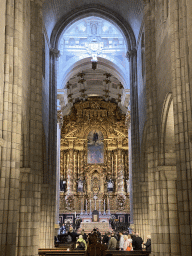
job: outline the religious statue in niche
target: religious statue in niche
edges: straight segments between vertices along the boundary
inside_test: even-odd
[[[97,25],[96,24],[92,24],[91,30],[91,34],[94,35],[98,34],[97,33]]]
[[[82,180],[81,179],[81,178],[77,180],[77,191],[79,192],[83,192],[84,181]]]
[[[60,180],[60,191],[62,191],[66,192],[66,188],[67,186],[66,180]]]
[[[88,164],[99,164],[104,163],[104,149],[103,136],[102,132],[97,130],[94,130],[90,132],[88,136],[87,154],[87,160]]]
[[[114,184],[113,180],[110,178],[107,183],[107,188],[108,192],[113,192]]]
[[[92,178],[91,182],[92,186],[92,190],[94,194],[97,194],[100,190],[100,184],[99,177],[96,175],[95,174]]]

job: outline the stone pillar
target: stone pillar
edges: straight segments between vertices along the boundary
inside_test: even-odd
[[[124,193],[125,193],[124,186],[124,171],[122,161],[122,149],[118,149],[117,152],[117,164],[118,162],[117,167],[117,193],[121,194]]]
[[[58,226],[59,222],[59,212],[60,196],[60,148],[61,132],[61,123],[57,123],[57,157],[56,174],[56,207],[55,218],[55,222]]]
[[[67,176],[67,194],[73,194],[73,174],[74,158],[74,150],[70,148],[69,151],[68,157],[69,157],[68,163]]]
[[[192,117],[192,102],[191,98],[192,84],[191,60],[192,52],[192,47],[191,26],[192,22],[190,12],[191,14],[191,1],[181,1],[171,0],[170,4],[171,42],[171,61],[173,102],[174,116],[174,125],[176,152],[177,182],[177,194],[179,223],[180,243],[179,242],[181,255],[190,255],[192,250],[191,238],[192,234],[191,218],[192,214],[191,199],[192,167],[191,161],[192,157],[191,137],[192,125],[191,115]]]

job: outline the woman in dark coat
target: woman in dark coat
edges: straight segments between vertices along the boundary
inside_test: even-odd
[[[151,251],[151,237],[149,234],[147,237],[147,242],[143,244],[146,246],[146,251]]]

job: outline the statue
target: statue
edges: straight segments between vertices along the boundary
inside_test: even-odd
[[[112,191],[113,193],[114,183],[113,185],[113,180],[110,178],[108,181],[107,186],[108,192]]]
[[[78,179],[77,184],[77,191],[79,192],[83,192],[83,183],[85,182],[80,179],[82,178]]]
[[[126,180],[127,188],[127,193],[130,193],[130,180],[128,180],[130,179]]]
[[[96,132],[94,132],[93,136],[93,140],[96,144],[96,142],[98,139],[98,133]]]
[[[67,185],[66,180],[60,180],[60,191],[62,191],[66,192],[66,187]]]

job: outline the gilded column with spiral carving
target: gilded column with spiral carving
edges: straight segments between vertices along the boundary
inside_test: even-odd
[[[83,180],[84,176],[84,151],[83,150],[79,152],[79,178]]]
[[[108,151],[107,162],[107,175],[108,177],[107,178],[111,177],[112,179],[112,152],[110,151]]]
[[[68,152],[64,151],[64,162],[63,171],[64,179],[68,178],[67,177],[67,163],[68,161],[67,160]]]
[[[73,191],[74,193],[78,190],[76,189],[77,187],[78,170],[78,151],[74,151],[74,166],[73,171],[74,169],[73,182]]]
[[[118,149],[117,152],[117,193],[124,193],[124,171],[122,159],[122,149]]]
[[[73,174],[74,158],[73,160],[74,153],[73,149],[69,149],[68,153],[69,151],[68,158],[69,156],[68,162],[67,177],[67,194],[72,194],[73,192]]]

